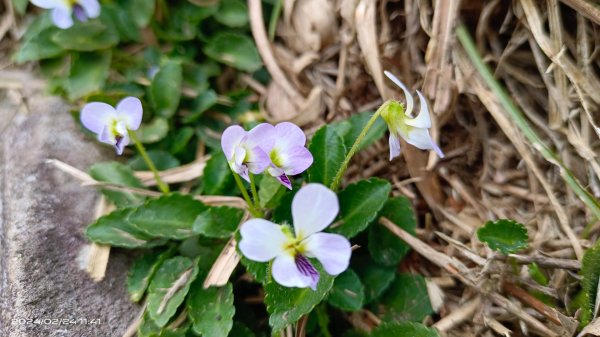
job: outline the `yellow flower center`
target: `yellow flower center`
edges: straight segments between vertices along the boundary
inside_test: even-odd
[[[276,167],[282,167],[283,165],[283,161],[279,153],[276,148],[273,148],[270,153],[269,155],[272,162]]]
[[[291,227],[286,225],[282,225],[282,230],[288,240],[284,243],[283,248],[285,252],[291,256],[295,256],[298,254],[303,254],[306,250],[306,245],[304,241],[304,237],[302,236],[296,237],[292,231]]]

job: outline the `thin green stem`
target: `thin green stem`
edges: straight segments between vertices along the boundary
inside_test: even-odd
[[[258,195],[254,177],[254,175],[250,173],[249,175],[250,181],[251,190],[255,209],[260,210],[260,206],[259,195]]]
[[[129,130],[129,136],[133,141],[138,151],[149,168],[152,172],[157,183],[158,188],[160,189],[163,194],[168,194],[170,191],[168,185],[163,182],[159,175],[158,171],[150,157],[148,155],[144,147],[137,136],[136,131]]]
[[[527,138],[547,161],[559,167],[560,174],[567,184],[592,212],[596,218],[600,218],[600,203],[581,185],[573,174],[553,151],[546,146],[530,125],[525,116],[513,102],[509,95],[499,82],[494,77],[492,73],[479,54],[471,37],[465,27],[462,24],[457,27],[456,32],[457,36],[466,52],[477,70],[491,90],[498,98],[500,103],[512,118],[515,123]]]
[[[362,142],[369,130],[373,125],[382,112],[388,105],[387,101],[377,110],[367,123],[361,132],[358,136],[356,140],[347,154],[334,179],[330,186],[330,190],[337,191],[342,178],[348,166],[351,159],[358,150]]]
[[[269,25],[268,31],[268,35],[270,40],[273,41],[274,39],[277,23],[281,13],[282,8],[283,0],[276,0],[273,6],[273,11],[272,9]]]
[[[233,172],[232,173],[235,181],[243,197],[247,203],[249,208],[250,213],[255,217],[262,217],[262,213],[256,209],[243,183],[240,177],[237,173]]]

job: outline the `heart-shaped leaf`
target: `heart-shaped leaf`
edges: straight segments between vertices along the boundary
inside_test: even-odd
[[[477,234],[479,240],[488,244],[491,249],[498,251],[505,255],[511,254],[528,246],[528,235],[527,230],[524,225],[512,220],[504,219],[496,221],[489,221],[482,227],[478,229]]]

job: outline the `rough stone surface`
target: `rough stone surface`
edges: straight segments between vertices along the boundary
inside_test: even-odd
[[[78,267],[77,255],[86,242],[83,229],[91,220],[98,195],[95,190],[82,187],[72,178],[45,163],[46,158],[55,158],[84,170],[93,163],[113,158],[109,149],[105,149],[85,137],[71,117],[67,106],[59,99],[45,96],[38,90],[31,90],[31,86],[26,86],[21,90],[0,90],[0,337],[94,336],[121,336],[139,310],[127,297],[125,286],[126,273],[130,262],[126,251],[112,250],[106,277],[102,282],[95,283]],[[60,325],[48,320],[75,319],[77,324]],[[84,324],[86,320],[99,320],[97,324]],[[19,96],[24,93],[25,101]]]

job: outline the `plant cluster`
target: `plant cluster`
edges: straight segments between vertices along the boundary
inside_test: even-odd
[[[34,0],[33,4],[46,10],[32,22],[14,58],[17,62],[39,61],[43,72],[50,80],[50,90],[83,107],[73,113],[96,139],[113,147],[117,155],[134,153],[126,147],[132,143],[137,151],[127,164],[117,161],[96,164],[88,171],[95,180],[108,184],[101,191],[117,208],[89,225],[85,235],[95,243],[136,250],[141,253],[128,274],[127,288],[132,301],[145,303],[143,316],[137,330],[138,336],[289,336],[293,326],[311,336],[435,337],[438,333],[421,322],[436,311],[429,300],[426,280],[420,275],[396,271],[410,247],[378,223],[383,216],[413,235],[418,223],[409,199],[391,195],[391,183],[372,176],[343,186],[344,174],[354,155],[389,133],[390,160],[400,155],[402,143],[445,156],[428,132],[432,125],[426,98],[417,90],[419,113],[415,113],[415,101],[408,87],[388,71],[384,74],[402,90],[404,101],[388,100],[374,112],[367,111],[321,126],[308,141],[304,131],[294,123],[261,123],[257,100],[241,83],[242,74],[263,84],[270,81],[249,32],[246,4],[240,0],[203,1],[125,0],[100,3],[96,0]],[[527,247],[527,229],[512,220],[485,223],[477,237],[505,256]],[[159,172],[194,161],[207,148],[206,164],[199,180],[183,192],[162,180]],[[584,259],[585,318],[591,318],[597,285],[596,247]],[[347,313],[372,313],[384,321],[368,333],[338,318]],[[161,195],[149,196],[144,186],[133,170],[151,170]],[[529,273],[541,284],[547,283],[542,272],[532,263]],[[274,1],[268,8],[275,23],[282,1]],[[241,202],[213,201],[205,196],[233,196]],[[24,10],[23,1],[15,1],[16,7]],[[215,273],[222,276],[216,281],[209,281]]]

